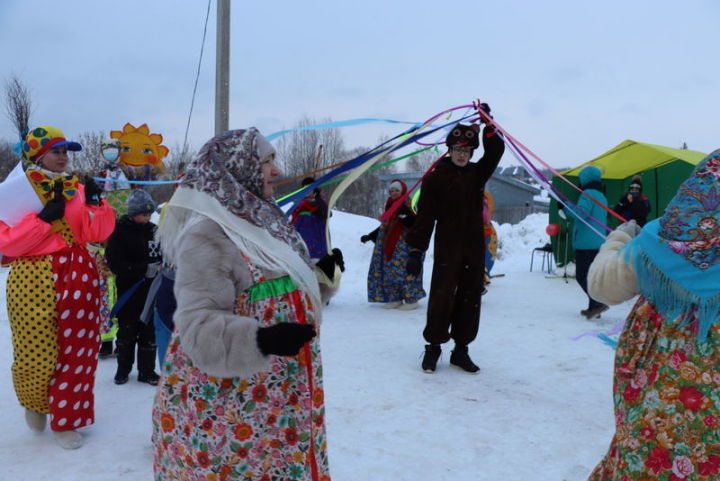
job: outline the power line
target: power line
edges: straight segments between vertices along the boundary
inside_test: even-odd
[[[211,4],[213,0],[208,0],[208,3],[204,28],[201,46],[200,53],[195,81],[193,91],[186,129],[184,139],[183,147],[187,146],[187,139],[192,115],[196,94],[200,72],[203,55],[206,36],[208,22]]]

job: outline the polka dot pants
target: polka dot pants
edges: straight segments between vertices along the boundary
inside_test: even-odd
[[[27,409],[41,413],[48,413],[48,386],[55,370],[57,355],[55,296],[53,281],[51,259],[47,256],[17,258],[14,262],[7,281],[7,306],[12,334],[12,342],[14,354],[12,369],[13,384],[20,404]]]
[[[83,246],[73,246],[47,257],[21,258],[16,260],[8,280],[8,307],[13,328],[13,342],[15,353],[13,376],[16,392],[23,406],[34,411],[50,413],[50,428],[55,431],[75,429],[94,423],[94,407],[93,390],[99,343],[99,286],[97,269],[92,258]],[[43,325],[43,345],[31,334]],[[38,356],[37,351],[44,347],[55,356]],[[36,316],[39,311],[46,316]]]

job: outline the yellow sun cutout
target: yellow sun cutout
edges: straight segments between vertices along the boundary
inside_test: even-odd
[[[162,159],[168,155],[169,149],[165,146],[161,144],[163,137],[161,134],[151,133],[147,124],[143,124],[136,128],[131,123],[126,123],[121,131],[111,131],[109,137],[120,140],[120,153],[118,164],[129,167],[134,170],[138,171],[142,170],[149,171],[154,175],[160,174],[165,171],[166,167]]]

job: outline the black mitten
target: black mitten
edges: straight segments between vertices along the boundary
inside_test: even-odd
[[[330,254],[323,257],[317,261],[315,265],[331,280],[334,278],[335,264],[335,260],[334,255]]]
[[[63,217],[64,216],[65,202],[63,195],[63,186],[62,181],[56,181],[54,185],[54,197],[46,203],[42,210],[38,214],[38,218],[48,223],[50,223]]]
[[[413,276],[417,276],[421,273],[422,269],[422,251],[414,249],[409,252],[407,261],[406,262],[406,270],[408,274]]]
[[[364,243],[368,241],[371,241],[375,243],[378,235],[379,229],[380,228],[378,228],[368,234],[364,235],[360,238],[361,242]]]
[[[344,258],[341,250],[337,248],[333,248],[332,251],[335,261],[335,262],[339,267],[341,272],[345,272],[345,267]]]
[[[293,356],[297,355],[302,346],[316,336],[316,332],[313,326],[304,324],[294,323],[281,323],[268,327],[258,328],[256,341],[259,349],[265,355]]]
[[[87,205],[100,205],[101,195],[103,190],[90,176],[84,178],[85,194],[85,200]]]

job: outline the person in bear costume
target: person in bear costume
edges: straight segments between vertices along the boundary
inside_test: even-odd
[[[408,274],[416,275],[421,271],[423,254],[428,248],[431,235],[435,231],[433,270],[428,303],[426,325],[422,335],[427,342],[421,368],[428,373],[434,372],[441,353],[441,345],[452,339],[456,342],[450,358],[451,364],[471,373],[480,371],[468,355],[468,345],[475,339],[479,326],[481,294],[484,287],[484,225],[482,213],[485,184],[494,172],[504,152],[504,143],[492,125],[486,125],[482,133],[484,154],[477,163],[468,162],[479,145],[480,125],[456,124],[446,138],[447,153],[422,183],[416,222],[406,235],[405,240],[411,249],[407,263]],[[481,107],[489,116],[490,108],[484,103]]]

